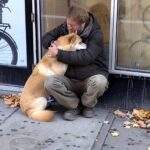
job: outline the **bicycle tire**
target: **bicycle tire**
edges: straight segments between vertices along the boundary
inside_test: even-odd
[[[18,54],[17,49],[18,49],[16,44],[12,37],[6,32],[2,30],[0,30],[0,41],[4,40],[2,41],[6,42],[5,44],[5,48],[7,46],[9,49],[10,47],[11,54],[12,52],[12,57],[10,61],[11,66],[12,65],[16,65],[18,60]],[[2,49],[0,44],[0,46],[0,52]],[[8,45],[6,45],[7,43]]]
[[[150,16],[150,5],[148,5],[145,9],[143,13],[143,16],[142,16],[144,28],[149,32],[150,32],[150,26],[147,26],[150,24],[145,22],[148,22],[150,18],[149,16]],[[147,18],[148,16],[149,18]]]
[[[147,62],[147,56],[150,56],[150,42],[147,40],[138,40],[136,41],[130,45],[129,50],[131,53],[132,66],[133,65],[132,67],[135,67],[135,69],[148,69],[150,68],[150,64],[148,60]]]

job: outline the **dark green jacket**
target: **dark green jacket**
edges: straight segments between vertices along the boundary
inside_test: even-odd
[[[87,49],[83,50],[79,50],[71,52],[67,52],[65,51],[59,50],[57,56],[58,61],[64,62],[65,63],[69,65],[65,75],[69,78],[75,79],[78,80],[82,80],[86,79],[86,78],[97,74],[101,74],[105,76],[107,79],[108,75],[108,67],[107,65],[108,63],[105,55],[103,41],[103,36],[100,28],[95,17],[91,14],[90,15],[90,19],[89,23],[85,28],[83,32],[79,34],[82,39],[83,42],[87,44]],[[42,43],[44,48],[46,49],[50,46],[51,42],[56,40],[60,36],[68,34],[67,26],[66,23],[62,24],[51,31],[45,34],[42,39]]]

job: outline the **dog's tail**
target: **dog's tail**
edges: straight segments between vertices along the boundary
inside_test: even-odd
[[[46,98],[44,97],[40,97],[36,98],[33,96],[32,95],[28,96],[28,100],[25,96],[26,95],[22,95],[20,103],[21,110],[30,118],[34,120],[41,121],[46,121],[44,122],[51,121],[54,117],[54,111],[48,110],[46,110],[47,102]]]
[[[33,110],[35,109],[31,110],[33,109],[30,110],[26,112],[28,116],[28,117],[34,120],[46,122],[51,121],[54,117],[54,112],[49,110]]]

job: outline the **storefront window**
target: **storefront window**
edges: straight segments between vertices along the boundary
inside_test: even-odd
[[[150,1],[148,0],[119,0],[118,3],[118,7],[117,24],[116,22],[117,28],[116,47],[117,47],[116,58],[116,69],[120,69],[137,71],[146,72],[150,72],[150,21]]]
[[[104,40],[105,44],[108,44],[109,42],[109,37],[110,13],[110,0],[92,0],[94,1],[88,0],[49,0],[45,0],[41,1],[41,6],[43,6],[41,16],[42,20],[42,35],[46,32],[52,29],[58,25],[64,22],[66,18],[67,13],[69,8],[69,6],[75,5],[80,6],[85,8],[91,12],[96,16],[104,34]]]

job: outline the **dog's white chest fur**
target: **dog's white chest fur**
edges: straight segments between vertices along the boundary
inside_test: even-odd
[[[54,74],[64,75],[67,69],[67,65],[60,62],[54,62],[56,63],[52,66],[55,68],[55,72],[54,72],[49,68],[47,67],[43,64],[39,64],[38,69],[40,74],[44,75],[45,76],[56,75]]]
[[[38,69],[40,74],[42,74],[46,76],[55,75],[55,73],[48,68],[43,65],[44,64],[39,64]]]

